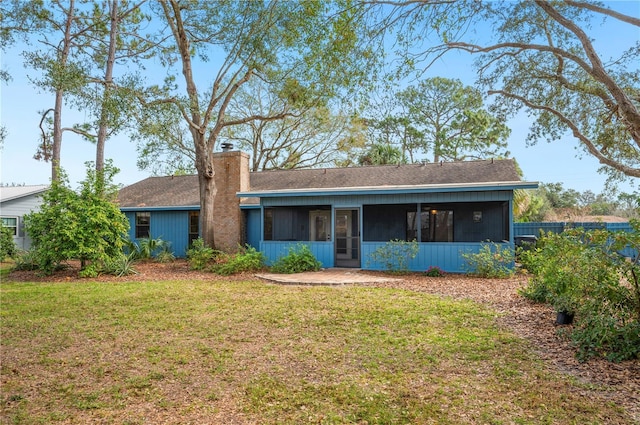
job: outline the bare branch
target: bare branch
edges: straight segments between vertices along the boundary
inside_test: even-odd
[[[640,169],[626,166],[614,160],[603,154],[601,150],[596,147],[587,136],[583,134],[574,122],[561,112],[548,106],[534,103],[522,96],[502,90],[492,90],[487,93],[492,96],[496,94],[520,101],[529,108],[548,112],[554,115],[572,131],[574,137],[581,141],[591,154],[598,159],[600,163],[607,165],[629,176],[636,177],[640,177]]]
[[[601,7],[596,4],[586,2],[570,0],[564,0],[567,4],[574,7],[587,9],[597,13],[603,14],[612,17],[621,21],[627,23],[631,24],[635,26],[640,26],[640,19],[627,15],[620,13],[608,8]]]

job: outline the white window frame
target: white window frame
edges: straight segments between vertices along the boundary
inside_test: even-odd
[[[12,217],[7,217],[3,216],[2,219],[2,226],[10,229],[13,228],[13,236],[17,236],[18,235],[19,221],[19,217],[14,216]],[[14,225],[8,225],[7,222],[12,219],[16,221]]]

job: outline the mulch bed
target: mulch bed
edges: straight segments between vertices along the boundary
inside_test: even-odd
[[[367,284],[371,286],[402,289],[423,292],[458,299],[468,299],[488,305],[498,312],[497,320],[500,325],[529,342],[530,346],[551,369],[570,376],[584,384],[581,390],[584,397],[604,397],[625,408],[631,415],[634,423],[640,424],[640,360],[614,363],[598,358],[583,362],[577,360],[571,342],[558,331],[566,326],[555,326],[555,313],[549,306],[532,303],[518,294],[518,289],[525,285],[528,277],[518,276],[508,279],[483,279],[457,275],[449,275],[442,277],[428,277],[416,274],[401,276],[401,281]],[[100,276],[89,281],[113,282],[178,280],[218,280],[225,279],[231,281],[254,279],[252,274],[223,277],[204,272],[191,271],[183,259],[170,263],[141,262],[134,266],[138,273],[124,277]],[[13,281],[52,282],[88,281],[78,278],[78,264],[70,264],[68,268],[48,277],[39,276],[33,272],[23,271],[14,271],[5,279]],[[373,272],[360,273],[381,274]]]

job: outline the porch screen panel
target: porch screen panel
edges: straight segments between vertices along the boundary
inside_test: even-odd
[[[363,241],[378,241],[385,242],[396,239],[403,240],[413,240],[416,236],[416,228],[411,228],[417,209],[417,204],[385,204],[381,205],[363,205]],[[412,217],[411,213],[415,214]]]
[[[454,210],[440,206],[422,206],[421,211],[421,242],[454,242]]]
[[[264,213],[264,240],[285,241],[310,241],[310,223],[312,212],[325,211],[330,211],[330,206],[317,206],[294,207],[275,207],[265,208]]]

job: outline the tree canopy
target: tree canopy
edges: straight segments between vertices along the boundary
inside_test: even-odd
[[[142,133],[159,144],[166,131],[156,125],[153,115],[165,116],[172,127],[181,132],[187,129],[190,139],[171,137],[170,143],[183,143],[192,152],[199,181],[201,230],[205,244],[215,247],[213,207],[216,193],[212,153],[223,136],[233,128],[255,122],[269,122],[295,116],[300,109],[325,106],[326,100],[353,86],[353,77],[360,74],[364,79],[367,66],[366,55],[355,55],[359,28],[353,24],[352,12],[338,3],[310,2],[243,2],[229,1],[207,2],[189,2],[177,0],[161,0],[151,5],[155,13],[166,25],[171,35],[167,44],[169,64],[176,60],[182,69],[170,68],[164,84],[150,89],[142,101]],[[246,85],[258,79],[282,100],[273,110],[232,111],[231,106]],[[215,55],[218,61],[209,60]]]
[[[513,114],[524,108],[533,119],[528,141],[533,144],[539,141],[556,140],[570,133],[588,154],[594,156],[604,167],[600,170],[614,177],[640,177],[640,72],[637,60],[640,53],[639,39],[629,40],[626,45],[604,46],[595,43],[589,31],[591,27],[610,20],[616,29],[622,26],[640,27],[640,19],[595,2],[570,0],[554,2],[541,0],[516,2],[506,1],[486,2],[464,1],[454,2],[430,0],[422,2],[372,2],[372,26],[383,27],[397,35],[399,50],[405,53],[403,66],[413,66],[422,72],[441,56],[453,50],[466,51],[475,56],[479,84],[489,94],[495,96],[496,104],[504,113]],[[439,37],[441,43],[433,47],[419,48],[428,37]]]

